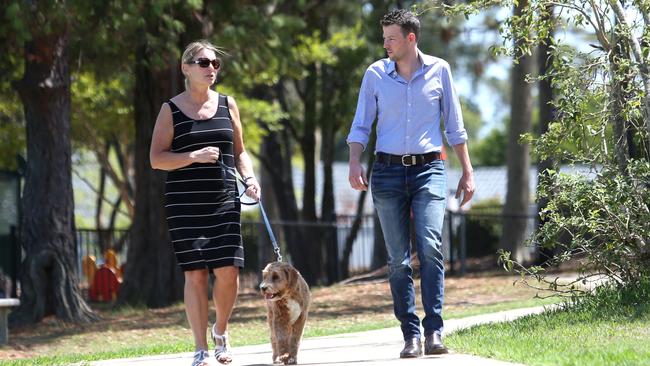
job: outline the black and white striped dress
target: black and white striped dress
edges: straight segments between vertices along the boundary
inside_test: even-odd
[[[166,184],[166,207],[167,221],[177,261],[183,271],[231,266],[244,267],[244,257],[240,226],[240,216],[241,208],[235,179],[221,165],[214,163],[196,163],[168,172]],[[185,115],[172,101],[168,102],[172,112],[173,119],[174,137],[171,152],[188,152],[211,146],[220,147],[220,160],[233,170],[235,166],[233,148],[233,128],[226,95],[220,95],[217,111],[213,117],[205,120],[195,120]]]

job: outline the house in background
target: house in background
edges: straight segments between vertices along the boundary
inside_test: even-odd
[[[464,213],[474,204],[491,199],[502,205],[505,201],[507,190],[507,166],[499,167],[474,167],[474,176],[476,188],[472,201],[463,208]],[[356,214],[360,192],[353,190],[350,186],[348,180],[348,162],[336,162],[333,167],[335,202],[335,209],[338,216],[352,216]],[[362,228],[354,244],[350,260],[350,272],[362,271],[369,268],[373,254],[374,240],[373,220],[367,220],[367,225]],[[455,197],[457,186],[462,173],[461,169],[447,168],[447,211],[457,212],[459,201]],[[455,232],[460,224],[458,217],[453,217],[450,224],[448,215],[443,231],[443,252],[446,258],[450,258],[451,251],[450,240],[450,226]],[[531,166],[529,170],[529,177],[531,197],[530,211],[522,214],[533,218],[537,216],[537,208],[534,201],[537,184],[537,166]],[[562,166],[561,171],[565,173],[582,175],[593,178],[597,172],[584,166]],[[320,208],[320,200],[322,196],[322,164],[317,164],[316,187],[317,207]],[[303,184],[303,172],[299,169],[294,169],[293,176],[298,198],[300,204]],[[374,215],[374,209],[370,192],[366,195],[363,211],[365,215]],[[346,237],[344,228],[338,238],[339,256],[343,253]],[[536,220],[530,219],[527,232],[532,233],[536,225]],[[501,208],[496,208],[499,213]],[[536,249],[531,247],[531,252]]]
[[[507,187],[507,167],[502,166],[498,167],[474,167],[474,176],[476,187],[473,199],[464,209],[469,209],[472,205],[482,201],[496,199],[501,205],[505,202]],[[335,162],[333,166],[335,201],[335,208],[337,215],[355,215],[360,192],[353,190],[350,186],[348,180],[348,162]],[[456,210],[459,202],[454,198],[459,180],[462,174],[461,169],[447,168],[447,186],[448,198],[447,205],[449,210]],[[561,172],[581,174],[593,178],[597,173],[584,166],[561,166]],[[297,192],[298,202],[302,203],[301,196],[304,178],[302,170],[294,167],[293,176],[293,182]],[[532,208],[534,209],[534,196],[537,184],[537,166],[531,166],[529,170],[531,201]],[[316,185],[317,208],[320,208],[320,200],[322,196],[322,164],[317,164]],[[364,205],[364,214],[372,215],[374,211],[370,194],[367,194]]]

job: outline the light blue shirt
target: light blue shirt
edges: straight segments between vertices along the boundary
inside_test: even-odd
[[[468,138],[464,127],[460,104],[453,82],[449,64],[442,59],[424,54],[417,50],[421,66],[408,82],[397,73],[394,62],[387,58],[379,60],[369,66],[364,75],[359,95],[356,112],[346,143],[356,142],[362,144],[365,150],[375,117],[377,116],[377,136],[376,151],[398,155],[427,153],[434,151],[441,151],[443,144],[440,123],[442,117],[447,141],[453,146],[464,143]]]

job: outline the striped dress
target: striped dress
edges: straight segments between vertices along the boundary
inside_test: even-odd
[[[235,179],[221,165],[214,163],[195,163],[188,166],[168,172],[166,184],[165,201],[167,221],[177,261],[183,271],[215,268],[227,266],[244,267],[244,256],[240,226],[240,216],[241,208]],[[193,151],[210,146],[220,147],[220,161],[230,168],[235,168],[233,145],[233,128],[226,95],[219,95],[218,109],[213,117],[205,120],[195,120],[187,116],[170,100],[168,103],[172,111],[174,135],[171,151],[180,153]]]

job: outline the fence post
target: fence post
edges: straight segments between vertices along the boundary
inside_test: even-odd
[[[449,260],[450,268],[449,272],[451,276],[455,273],[454,266],[454,247],[453,243],[454,243],[453,220],[454,213],[449,210],[446,211],[448,231],[449,243]]]
[[[464,276],[466,272],[466,255],[467,251],[466,232],[466,214],[461,212],[460,217],[461,220],[460,225],[460,276]]]
[[[10,247],[10,257],[12,262],[10,275],[12,283],[11,296],[13,299],[18,297],[17,293],[18,273],[20,273],[19,268],[21,261],[21,251],[18,239],[16,226],[12,225],[10,228],[10,238],[11,242]]]

